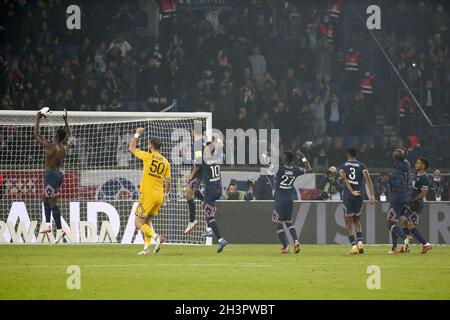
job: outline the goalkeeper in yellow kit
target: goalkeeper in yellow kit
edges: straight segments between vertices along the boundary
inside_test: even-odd
[[[142,128],[138,128],[129,145],[129,151],[139,159],[143,161],[143,173],[140,188],[140,196],[135,215],[135,226],[140,229],[144,236],[145,242],[144,250],[138,253],[138,255],[146,255],[150,254],[150,247],[151,239],[155,238],[156,245],[153,253],[158,253],[160,249],[160,245],[164,242],[164,238],[156,233],[153,229],[151,219],[157,215],[159,210],[170,192],[170,187],[171,169],[168,160],[159,153],[161,147],[161,143],[160,139],[156,138],[151,139],[148,152],[137,149],[136,146],[139,136],[145,130]]]

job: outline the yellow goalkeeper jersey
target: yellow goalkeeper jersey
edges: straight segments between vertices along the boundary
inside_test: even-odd
[[[170,164],[167,159],[158,152],[154,151],[150,153],[137,149],[135,153],[136,157],[143,161],[143,173],[140,186],[140,193],[147,194],[162,194],[164,191],[164,183],[165,179],[170,179],[171,175],[171,169]]]

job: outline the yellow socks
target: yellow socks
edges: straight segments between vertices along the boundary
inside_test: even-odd
[[[141,231],[144,235],[144,242],[146,247],[150,245],[151,239],[152,238],[156,235],[152,227],[147,224],[143,224],[140,228]]]

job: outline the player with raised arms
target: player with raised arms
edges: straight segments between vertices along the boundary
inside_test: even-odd
[[[36,124],[34,128],[34,136],[37,142],[43,146],[45,150],[45,160],[44,167],[45,171],[44,176],[44,208],[46,224],[45,228],[40,232],[45,233],[52,233],[51,217],[53,216],[56,225],[57,231],[55,240],[55,244],[60,242],[66,235],[65,231],[63,231],[61,223],[61,213],[58,205],[58,201],[60,194],[59,192],[64,179],[64,173],[60,168],[69,146],[69,141],[71,132],[68,122],[67,110],[65,108],[63,117],[65,124],[65,128],[58,128],[55,132],[53,142],[47,141],[40,133],[40,121],[50,109],[45,108],[37,113],[37,117]]]
[[[422,249],[421,253],[425,254],[432,249],[431,244],[427,242],[417,228],[419,221],[419,216],[424,206],[423,201],[427,194],[430,183],[426,171],[429,166],[429,161],[426,157],[421,157],[416,160],[415,165],[416,174],[412,180],[412,190],[405,208],[405,215],[408,219],[401,220],[400,225],[405,234],[412,234],[422,245]],[[405,247],[401,247],[401,250],[404,251]]]
[[[375,196],[374,187],[367,168],[364,163],[361,162],[356,159],[357,151],[355,148],[349,148],[347,152],[347,161],[339,167],[339,171],[341,178],[345,185],[343,197],[344,211],[344,216],[348,238],[351,245],[351,254],[364,253],[364,247],[362,233],[362,224],[360,219],[363,202],[363,194],[364,182],[368,187],[370,192],[369,201],[372,206],[375,202]],[[353,231],[353,225],[356,232],[356,241]]]
[[[198,223],[196,219],[196,215],[195,198],[196,198],[202,201],[204,200],[204,196],[199,188],[201,181],[200,173],[199,171],[187,181],[185,196],[188,205],[189,211],[189,221],[188,225],[185,229],[184,234],[190,234]],[[202,135],[197,133],[193,129],[192,136],[194,142],[192,148],[191,156],[193,167],[195,167],[195,159],[200,159],[202,156],[202,143],[203,139]]]
[[[222,195],[221,168],[220,164],[221,160],[220,156],[215,152],[215,143],[211,142],[207,142],[204,148],[201,158],[196,157],[195,162],[195,166],[187,179],[190,180],[198,174],[199,174],[205,186],[204,191],[204,198],[203,202],[205,215],[208,227],[210,227],[218,240],[218,247],[217,252],[220,253],[228,243],[222,236],[219,227],[215,218],[217,209],[215,203]]]
[[[170,191],[171,168],[170,164],[166,158],[160,154],[161,142],[159,138],[152,138],[150,142],[148,152],[140,150],[136,147],[139,136],[144,132],[144,128],[137,128],[136,132],[129,145],[129,151],[137,158],[143,162],[143,172],[140,187],[140,196],[138,202],[138,206],[135,213],[135,226],[141,231],[144,236],[144,249],[137,255],[150,255],[150,249],[151,239],[155,238],[155,243],[154,254],[160,251],[161,245],[164,241],[164,237],[159,235],[154,231],[151,220],[158,215],[159,210],[167,198]]]
[[[295,228],[292,224],[294,182],[297,177],[311,171],[311,166],[303,154],[298,151],[297,154],[298,159],[304,163],[305,168],[303,168],[293,165],[294,155],[292,152],[288,151],[284,155],[283,160],[284,164],[279,168],[275,178],[274,211],[273,210],[272,220],[276,225],[277,234],[282,245],[280,253],[285,254],[289,253],[287,237],[284,230],[283,223],[286,225],[294,241],[294,253],[297,254],[300,252],[300,245]]]

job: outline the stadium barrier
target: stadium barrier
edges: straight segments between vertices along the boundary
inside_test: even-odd
[[[134,211],[137,204],[133,201],[64,201],[60,205],[63,216],[63,228],[70,228],[69,238],[72,243],[143,243],[142,235],[134,228]],[[225,236],[230,243],[242,244],[255,243],[278,243],[271,218],[273,207],[273,201],[219,201],[217,219]],[[344,225],[342,203],[329,201],[295,202],[293,221],[302,243],[335,244],[348,243]],[[40,201],[0,201],[1,208],[10,208],[5,212],[0,212],[0,243],[45,243],[53,240],[52,238],[39,233],[43,215],[43,207]],[[420,230],[431,243],[450,244],[450,202],[426,202],[420,218]],[[369,244],[382,244],[390,241],[386,226],[386,215],[389,203],[377,203],[372,206],[366,203],[363,208],[362,220],[364,228],[364,237]],[[166,229],[166,238],[180,240],[180,235],[187,238],[182,242],[189,243],[189,237],[183,234],[182,226],[173,223],[179,227]],[[165,218],[165,223],[171,223],[167,219],[181,219],[175,214]],[[153,224],[158,232],[158,218]]]
[[[230,243],[279,243],[275,230],[275,225],[271,220],[273,205],[273,201],[219,201],[217,219],[222,232]],[[319,244],[348,244],[348,238],[346,234],[342,202],[334,201],[296,201],[294,205],[293,224],[298,232],[300,243]],[[421,214],[419,227],[424,237],[433,243],[450,244],[450,202],[426,202]],[[387,228],[386,219],[389,203],[383,202],[378,202],[374,205],[364,204],[361,219],[363,226],[363,235],[368,244],[384,244],[390,242],[390,236]],[[285,232],[288,238],[292,242],[289,232]]]

